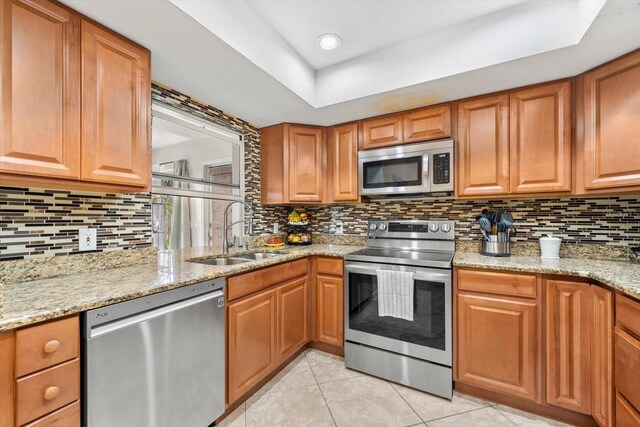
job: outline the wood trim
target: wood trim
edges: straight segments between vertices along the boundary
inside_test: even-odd
[[[597,427],[595,420],[590,416],[562,408],[549,405],[536,403],[531,401],[508,395],[499,393],[456,381],[454,384],[454,388],[457,392],[518,409],[545,417],[557,420],[572,425],[584,427]]]
[[[591,360],[592,368],[591,376],[592,382],[591,388],[592,392],[592,415],[601,427],[613,427],[614,401],[613,376],[613,367],[614,363],[613,354],[614,347],[613,336],[614,321],[613,316],[613,293],[596,285],[590,285],[593,292],[593,303],[592,326],[593,340]]]
[[[0,332],[0,426],[7,427],[15,425],[15,379],[14,375],[15,353],[15,335],[14,331]]]
[[[313,341],[309,343],[309,348],[315,349],[341,357],[344,357],[344,346],[337,346],[317,341]]]

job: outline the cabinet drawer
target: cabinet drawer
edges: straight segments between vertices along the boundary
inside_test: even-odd
[[[500,273],[492,271],[458,270],[457,275],[458,289],[469,291],[520,297],[535,298],[537,295],[537,279],[535,275]]]
[[[54,365],[78,357],[79,333],[79,323],[78,316],[72,317],[18,330],[16,334],[16,359],[15,364],[16,378]]]
[[[621,328],[626,330],[640,338],[640,303],[618,294],[616,296],[616,325]]]
[[[16,421],[18,425],[27,423],[77,400],[79,396],[79,382],[80,370],[79,359],[71,361],[20,379],[16,383]]]
[[[640,413],[636,409],[631,406],[631,404],[618,393],[616,396],[616,426],[627,427],[640,427]]]
[[[26,427],[80,427],[80,403],[78,401],[66,406],[27,425]]]
[[[228,300],[231,301],[241,297],[282,282],[306,274],[308,269],[307,258],[302,259],[258,270],[229,278],[227,282],[227,286]]]
[[[640,408],[640,371],[640,342],[625,332],[616,328],[615,335],[615,387],[634,407]]]
[[[317,274],[325,274],[339,276],[343,276],[344,268],[342,259],[322,257],[318,257],[316,263],[317,261]]]

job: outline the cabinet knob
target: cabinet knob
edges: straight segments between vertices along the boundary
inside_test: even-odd
[[[60,388],[56,386],[49,386],[51,387],[47,387],[44,393],[44,399],[50,401],[48,400],[52,400],[58,396],[60,391]]]
[[[47,353],[53,353],[59,349],[60,343],[58,340],[49,340],[44,346],[44,352]]]

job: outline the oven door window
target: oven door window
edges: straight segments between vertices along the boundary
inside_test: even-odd
[[[363,185],[364,189],[372,189],[394,187],[422,186],[422,156],[411,157],[398,159],[372,161],[363,163]]]
[[[377,279],[376,275],[349,273],[348,320],[350,329],[366,333],[440,350],[446,350],[445,319],[445,287],[443,283],[415,280],[414,282],[413,321],[386,316],[382,317],[378,314],[378,300]]]

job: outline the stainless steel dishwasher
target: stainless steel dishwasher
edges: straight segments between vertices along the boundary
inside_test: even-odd
[[[206,427],[224,412],[225,386],[225,340],[224,279],[216,279],[88,311],[83,314],[83,425],[90,427],[112,426],[159,427]]]

